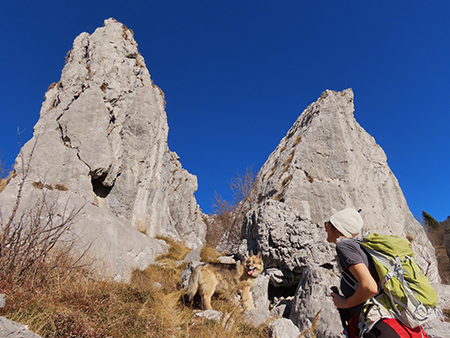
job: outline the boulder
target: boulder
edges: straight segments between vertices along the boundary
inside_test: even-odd
[[[242,321],[250,325],[255,327],[259,327],[267,322],[267,321],[270,317],[270,312],[266,309],[261,309],[255,308],[257,309],[246,310],[243,314]]]
[[[269,323],[267,327],[268,337],[273,338],[283,338],[300,337],[300,333],[299,329],[295,326],[291,320],[284,318],[277,318]]]
[[[193,195],[197,188],[197,178],[183,169],[176,153],[169,150],[167,142],[168,129],[163,92],[152,81],[131,30],[113,19],[109,19],[92,34],[82,33],[75,39],[59,82],[52,85],[46,93],[32,139],[25,144],[16,160],[14,170],[17,175],[0,195],[3,216],[12,209],[22,178],[26,180],[22,191],[21,210],[29,210],[43,193],[58,201],[60,208],[71,209],[85,205],[73,227],[75,234],[84,246],[90,246],[95,255],[95,261],[104,263],[104,272],[119,279],[128,276],[131,269],[136,267],[144,268],[154,261],[155,256],[165,251],[167,247],[152,238],[159,236],[167,236],[182,242],[191,249],[203,247],[206,230],[201,211]]]
[[[319,267],[309,267],[304,269],[303,276],[300,282],[292,304],[291,312],[289,317],[301,332],[312,328],[315,316],[318,316],[316,333],[317,337],[325,337],[329,338],[334,337],[340,337],[343,330],[338,312],[332,301],[330,286],[335,285],[339,285],[340,278],[330,270]]]
[[[11,321],[4,317],[0,316],[0,337],[5,338],[40,338],[42,337],[28,330],[27,326],[25,326],[16,322]]]

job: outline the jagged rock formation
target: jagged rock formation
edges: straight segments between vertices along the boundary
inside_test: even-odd
[[[362,210],[361,214],[365,222],[363,233],[369,231],[395,234],[405,236],[409,233],[414,235],[416,241],[427,247],[430,252],[435,252],[423,229],[410,212],[397,180],[387,164],[385,153],[375,141],[355,120],[353,114],[353,91],[349,89],[341,92],[325,91],[320,98],[303,112],[285,136],[260,170],[250,193],[258,196],[258,204],[248,215],[244,228],[244,237],[250,242],[249,247],[256,246],[269,254],[265,256],[288,268],[299,265],[290,261],[296,258],[291,255],[283,256],[285,249],[302,246],[306,242],[317,242],[313,246],[321,246],[324,242],[316,238],[324,238],[323,221],[333,213],[346,207],[351,207]],[[261,209],[275,208],[282,211],[268,211],[266,216],[276,218],[282,213],[291,212],[291,218],[281,217],[297,233],[300,227],[310,227],[306,230],[314,235],[287,233],[282,241],[274,237],[273,231],[267,231],[258,215],[265,212]],[[271,236],[268,243],[259,239],[263,232]],[[292,227],[293,222],[306,224]],[[275,253],[282,248],[283,253]]]
[[[57,200],[62,209],[67,202],[69,207],[85,205],[74,227],[75,233],[85,244],[94,243],[91,249],[95,254],[97,260],[105,263],[104,269],[119,279],[126,275],[131,267],[145,268],[157,255],[167,249],[163,242],[151,239],[156,236],[169,236],[192,248],[202,247],[206,229],[200,209],[193,195],[197,188],[197,178],[182,168],[177,155],[169,150],[167,143],[168,129],[163,92],[152,81],[143,58],[139,53],[132,32],[114,19],[109,19],[92,34],[82,33],[75,39],[59,82],[51,86],[45,96],[39,119],[34,129],[34,136],[23,148],[16,161],[15,172],[19,175],[12,180],[0,197],[2,207],[12,203],[24,168],[21,163],[29,164],[22,200],[23,210],[29,208],[43,191]]]
[[[365,222],[363,233],[368,231],[405,236],[410,233],[415,237],[416,243],[426,255],[422,262],[433,267],[437,266],[433,248],[419,222],[415,220],[408,207],[397,180],[387,164],[386,155],[375,141],[356,121],[353,115],[353,93],[350,88],[341,92],[327,90],[303,112],[262,167],[249,194],[256,197],[256,205],[247,213],[242,230],[244,240],[239,251],[262,251],[265,266],[272,272],[271,283],[275,285],[295,285],[302,277],[304,271],[311,273],[310,267],[314,267],[314,278],[305,279],[299,284],[291,315],[302,332],[313,320],[314,311],[327,304],[329,291],[316,293],[313,297],[298,296],[308,294],[310,284],[328,285],[323,276],[334,275],[334,247],[327,243],[323,222],[333,213],[347,207],[362,209],[361,214]],[[340,332],[329,332],[338,316],[326,313],[317,337],[339,336]],[[429,278],[434,282],[440,281],[436,268],[430,268]]]
[[[276,275],[272,275],[272,279],[277,286],[289,286],[298,282],[304,268],[309,265],[322,266],[331,266],[330,262],[335,255],[333,247],[328,244],[321,228],[312,224],[310,220],[304,220],[288,205],[279,201],[268,199],[259,206],[255,207],[248,215],[244,222],[244,233],[245,237],[244,244],[245,250],[249,247],[255,252],[263,251],[265,269],[275,268],[283,271],[283,276],[277,281]]]

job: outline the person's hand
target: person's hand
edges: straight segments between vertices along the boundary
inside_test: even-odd
[[[333,299],[333,301],[336,307],[341,309],[345,309],[347,307],[346,304],[346,298],[334,292],[332,292],[331,295]]]

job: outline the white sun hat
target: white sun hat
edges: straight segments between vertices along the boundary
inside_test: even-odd
[[[336,229],[340,232],[346,237],[352,237],[359,234],[363,226],[363,220],[358,211],[352,208],[346,208],[332,215],[329,220]]]

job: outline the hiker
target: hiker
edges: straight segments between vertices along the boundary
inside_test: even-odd
[[[332,215],[325,223],[325,227],[328,242],[336,244],[337,260],[339,269],[342,274],[340,286],[342,296],[336,292],[331,293],[335,305],[339,310],[344,327],[348,337],[360,337],[358,325],[361,313],[365,302],[374,296],[379,293],[379,279],[371,257],[362,249],[360,242],[352,238],[357,237],[363,226],[363,219],[357,211],[351,208],[347,208]],[[369,338],[378,337],[388,338],[407,337],[427,337],[426,333],[419,326],[416,330],[408,328],[395,319],[385,317],[390,317],[388,310],[377,318],[370,318],[376,323],[369,331],[364,333],[363,337]]]

